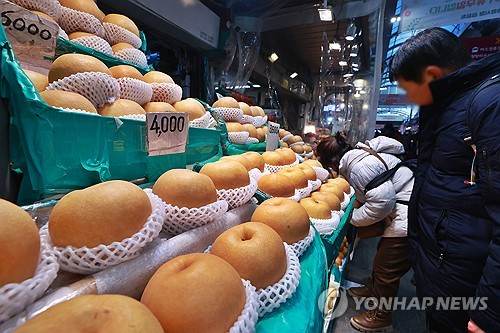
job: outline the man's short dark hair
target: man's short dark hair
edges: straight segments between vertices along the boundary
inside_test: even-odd
[[[433,27],[425,30],[404,42],[400,47],[396,54],[391,58],[389,73],[389,79],[393,82],[399,78],[420,83],[422,82],[422,71],[428,66],[436,66],[453,70],[457,70],[467,65],[472,61],[464,44],[460,41],[458,37],[444,29]]]

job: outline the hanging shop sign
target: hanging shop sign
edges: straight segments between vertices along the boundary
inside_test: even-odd
[[[442,26],[498,18],[500,11],[500,0],[470,0],[466,1],[452,0],[404,0],[401,15],[401,31],[423,29],[436,26]]]
[[[21,7],[8,1],[0,0],[0,14],[4,30],[18,60],[24,69],[33,70],[45,74],[47,74],[54,58],[56,45],[59,29],[56,24]]]
[[[160,112],[156,113],[150,113],[146,114],[147,144],[148,152],[149,156],[164,155],[171,154],[184,153],[186,148],[188,133],[189,118],[187,113],[175,112]]]
[[[466,38],[461,41],[466,45],[467,49],[473,60],[479,60],[500,51],[500,37],[496,37],[486,36],[488,37]]]
[[[280,125],[276,123],[272,122],[268,122],[268,132],[266,135],[266,151],[273,151],[278,147],[279,139],[279,133]]]

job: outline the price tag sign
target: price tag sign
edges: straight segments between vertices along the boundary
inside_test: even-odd
[[[187,113],[175,112],[159,112],[157,113],[147,113],[146,117],[147,139],[148,152],[149,156],[163,155],[181,153],[185,152],[188,137],[189,117]]]
[[[268,132],[266,135],[266,151],[273,151],[278,147],[279,143],[279,133],[280,125],[276,123],[272,122],[268,122]]]
[[[31,12],[24,8],[5,0],[0,0],[0,14],[3,27],[12,46],[17,60],[21,63],[23,68],[30,69],[43,73],[48,73],[55,54],[55,49],[59,32],[59,27],[54,23]]]

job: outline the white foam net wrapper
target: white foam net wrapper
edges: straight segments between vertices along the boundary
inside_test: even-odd
[[[249,137],[246,142],[246,144],[255,144],[259,143],[259,140],[257,138]]]
[[[257,181],[254,178],[250,177],[250,184],[246,186],[238,188],[232,189],[223,189],[217,190],[218,199],[227,201],[230,209],[236,208],[244,204],[249,201],[256,192],[258,187]]]
[[[243,115],[244,115],[242,110],[238,108],[217,107],[212,109],[216,110],[225,121],[234,122],[242,122]]]
[[[59,23],[64,31],[68,34],[74,32],[87,32],[105,38],[105,32],[104,28],[102,24],[97,18],[90,14],[83,12],[75,10],[62,6],[62,14]]]
[[[350,199],[355,195],[355,191],[353,187],[351,185],[350,187],[350,191],[349,195],[348,195]]]
[[[211,116],[209,112],[206,112],[203,116],[190,121],[189,124],[190,127],[204,128],[208,128],[210,122]]]
[[[342,203],[341,204],[341,208],[344,212],[346,210],[350,202],[350,196],[348,194],[344,193],[344,199]]]
[[[210,113],[208,128],[213,128],[213,129],[217,128],[218,124],[216,120],[215,120],[211,114]]]
[[[172,104],[181,100],[182,96],[182,88],[174,83],[150,83],[153,89],[153,93],[152,102],[163,102],[167,103]]]
[[[299,164],[299,162],[297,158],[296,161],[294,163],[287,165],[278,166],[272,165],[266,163],[265,165],[265,169],[266,169],[271,173],[276,173],[282,169],[289,168]]]
[[[141,105],[151,101],[153,92],[151,85],[143,81],[133,78],[126,77],[122,77],[117,79],[118,83],[120,87],[120,98],[134,101]]]
[[[314,156],[314,152],[309,152],[311,153],[306,153],[302,155],[305,157],[310,158]]]
[[[40,232],[40,240],[41,244],[40,253],[40,259],[33,277],[20,283],[12,283],[4,285],[0,289],[0,323],[19,313],[26,307],[31,304],[44,293],[55,279],[59,269],[59,265],[53,251],[47,244],[47,237]]]
[[[267,121],[267,116],[255,116],[254,118],[253,116],[252,124],[257,128],[262,127]]]
[[[114,242],[108,245],[101,245],[91,248],[86,247],[76,248],[71,246],[61,247],[53,247],[56,256],[63,270],[80,274],[91,274],[102,270],[108,267],[113,266],[136,257],[140,254],[140,250],[160,234],[165,218],[165,204],[159,197],[152,193],[150,189],[146,189],[145,191],[149,198],[153,208],[152,213],[142,228],[132,236],[119,242]],[[44,229],[51,245],[53,246],[47,228]]]
[[[311,188],[311,192],[315,191],[319,189],[322,183],[321,180],[318,179],[314,181],[308,180],[308,183]]]
[[[114,45],[122,42],[130,44],[136,48],[140,48],[142,44],[142,40],[137,36],[133,33],[117,25],[105,21],[102,25],[105,32],[105,36],[108,41],[111,45]]]
[[[249,133],[247,132],[228,132],[228,141],[234,144],[246,144],[247,141],[249,137]]]
[[[261,172],[259,169],[255,168],[254,168],[249,171],[249,173],[250,177],[254,178],[257,181],[264,176],[270,174],[268,170],[264,169],[264,172]]]
[[[101,107],[105,104],[115,102],[120,96],[120,87],[116,79],[107,74],[99,72],[86,72],[82,73],[77,73],[50,83],[46,90],[60,90],[78,93],[85,97],[97,108]]]
[[[144,114],[128,114],[130,115],[125,115],[117,118],[125,119],[129,119],[143,121],[145,122],[146,120],[146,115]]]
[[[113,54],[111,46],[106,40],[100,37],[96,36],[86,36],[82,37],[76,38],[70,41],[84,46],[95,50],[103,53],[111,55]]]
[[[296,189],[295,192],[295,194],[291,197],[287,198],[292,200],[298,203],[301,199],[301,193],[300,191]]]
[[[320,235],[331,235],[337,228],[339,224],[341,218],[339,212],[337,211],[332,211],[332,217],[329,219],[318,219],[312,218],[310,219]]]
[[[228,209],[228,203],[222,199],[215,202],[198,208],[193,208],[179,207],[168,204],[165,204],[165,211],[166,217],[163,229],[168,233],[172,235],[177,235],[189,230],[191,230],[207,224],[222,216]]]
[[[78,109],[66,108],[60,108],[63,110],[69,112],[83,113],[88,114],[92,114],[97,116],[101,116],[100,115],[95,113],[89,112],[85,110]]]
[[[292,297],[300,281],[301,273],[299,258],[292,247],[284,243],[287,257],[287,269],[282,279],[273,285],[262,289],[258,289],[257,293],[259,301],[259,317],[261,317],[277,308],[287,300]]]
[[[298,257],[302,256],[309,247],[313,240],[316,232],[312,226],[311,226],[308,234],[304,239],[292,244],[291,245],[295,252]]]
[[[287,142],[286,141],[293,136],[293,134],[290,134],[285,136],[279,141],[283,142]]]
[[[317,177],[319,180],[324,181],[329,178],[329,172],[325,169],[320,167],[312,166],[312,168],[316,171]]]
[[[251,116],[243,114],[242,118],[241,119],[241,123],[244,124],[252,124],[253,122],[253,116]]]
[[[62,11],[62,7],[57,0],[9,0],[9,1],[27,9],[39,11],[47,14],[52,17],[55,21],[59,21],[61,17]]]
[[[258,320],[258,310],[259,304],[257,296],[255,287],[251,285],[249,281],[242,279],[243,284],[245,288],[246,296],[246,302],[243,310],[241,314],[238,318],[235,324],[230,328],[229,333],[251,333],[255,332],[255,325]]]
[[[300,144],[300,146],[304,145],[304,142],[295,142],[297,143],[289,144],[289,148],[293,147],[294,146],[299,146]]]
[[[147,59],[145,54],[140,50],[136,49],[128,48],[129,49],[124,49],[118,52],[114,53],[115,57],[132,63],[139,66],[144,67],[148,67]]]
[[[310,184],[309,183],[307,187],[298,189],[299,193],[300,191],[301,199],[306,198],[311,194],[312,190],[312,188]]]
[[[63,29],[59,27],[59,37],[63,38],[64,39],[69,40],[69,38],[65,31]]]

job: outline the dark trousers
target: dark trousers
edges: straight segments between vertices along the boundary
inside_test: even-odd
[[[371,281],[375,298],[387,297],[397,297],[400,279],[409,270],[411,266],[408,255],[409,253],[409,245],[407,237],[381,237],[381,238],[377,246],[377,252],[374,260],[374,264]]]

